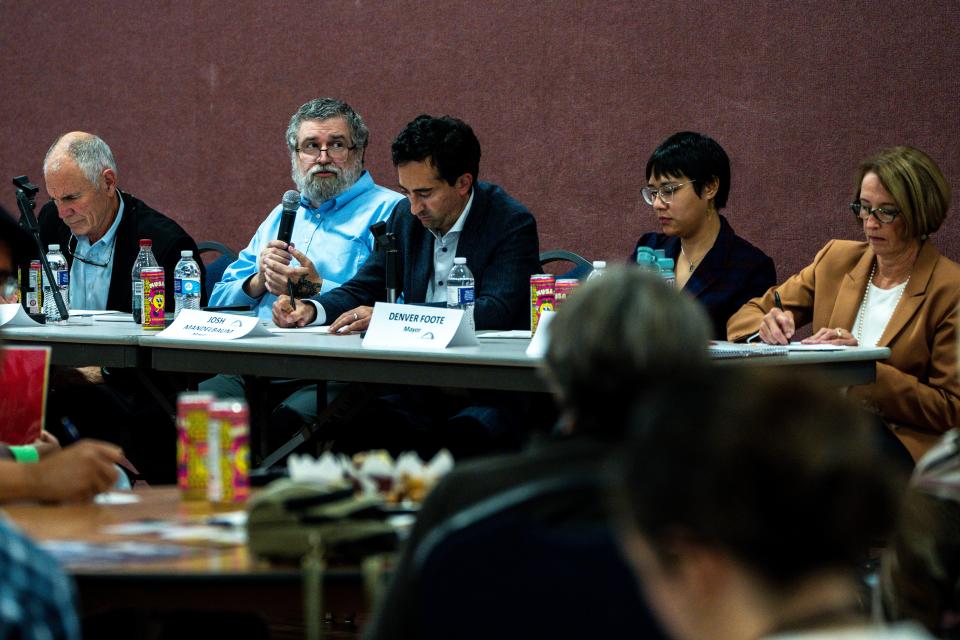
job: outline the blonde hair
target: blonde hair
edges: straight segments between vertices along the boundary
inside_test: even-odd
[[[889,193],[893,196],[905,224],[904,238],[924,238],[937,231],[946,218],[951,198],[951,189],[945,177],[935,162],[922,151],[908,146],[897,146],[880,151],[860,165],[855,185],[853,202],[859,201],[862,181],[866,174],[874,172]]]

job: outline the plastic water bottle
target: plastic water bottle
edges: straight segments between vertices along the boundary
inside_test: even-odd
[[[193,253],[189,250],[182,250],[181,257],[175,268],[174,273],[175,317],[179,315],[181,309],[199,309],[201,294],[201,272],[198,264],[192,257]]]
[[[69,312],[69,271],[66,260],[60,250],[59,244],[50,244],[46,257],[53,275],[54,283],[44,280],[43,285],[43,303],[44,313],[48,322],[59,322],[63,321],[53,295],[51,284],[58,287],[61,293],[65,307]]]
[[[602,277],[605,273],[606,266],[606,261],[598,260],[592,261],[592,271],[588,275],[586,279],[588,281],[593,279]]]
[[[661,277],[671,286],[676,286],[676,279],[673,259],[664,257],[657,260],[657,263]]]
[[[447,307],[460,309],[464,311],[464,315],[471,328],[475,328],[474,318],[475,283],[474,276],[467,266],[465,257],[455,257],[453,266],[447,278]]]
[[[137,324],[142,324],[143,302],[143,283],[141,277],[141,270],[145,267],[160,267],[152,251],[152,240],[148,239],[141,239],[139,242],[140,248],[139,253],[136,259],[131,273],[132,285],[132,301],[131,299],[133,318]]]
[[[657,263],[658,258],[656,252],[651,247],[642,246],[637,248],[636,259],[636,263],[643,268],[655,271],[659,271]]]

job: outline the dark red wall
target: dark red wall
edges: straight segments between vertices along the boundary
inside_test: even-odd
[[[92,130],[108,141],[117,156],[122,186],[181,222],[199,240],[216,238],[238,249],[291,183],[283,132],[290,114],[307,99],[324,94],[345,99],[365,116],[372,133],[367,165],[378,182],[395,185],[388,144],[403,125],[420,112],[456,114],[473,125],[484,147],[481,177],[501,184],[532,208],[540,222],[541,248],[571,248],[591,258],[623,259],[640,233],[654,228],[655,220],[638,195],[645,161],[660,139],[679,129],[701,130],[721,141],[732,158],[734,180],[727,214],[737,230],[776,258],[781,276],[798,270],[829,237],[859,237],[847,209],[854,167],[861,158],[886,144],[913,144],[933,155],[956,188],[960,170],[958,150],[960,7],[956,2],[629,2],[352,1],[348,2],[86,2],[51,0],[39,3],[5,2],[0,5],[0,182],[25,172],[42,186],[42,155],[57,134],[74,129]],[[935,241],[956,259],[959,223],[951,218]],[[0,186],[0,204],[15,207],[11,188]]]

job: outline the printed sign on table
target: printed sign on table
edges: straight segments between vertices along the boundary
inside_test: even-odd
[[[207,312],[197,310],[183,309],[170,326],[156,335],[160,337],[175,339],[186,339],[204,341],[219,341],[232,340],[245,337],[268,336],[274,335],[260,324],[259,318],[254,316],[243,316],[231,314]]]
[[[8,304],[0,304],[0,326],[30,326],[35,327],[41,325],[30,317],[20,303],[12,303]]]
[[[441,349],[454,346],[474,346],[479,344],[471,324],[464,319],[463,310],[400,304],[376,303],[372,317],[362,344],[367,347],[414,349]]]

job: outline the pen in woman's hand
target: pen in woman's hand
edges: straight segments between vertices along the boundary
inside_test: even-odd
[[[288,279],[288,293],[290,298],[291,306],[291,310],[296,310],[296,303],[294,293],[294,285],[291,279]]]
[[[777,291],[774,291],[774,300],[776,308],[780,309],[782,312],[784,309],[779,293]]]

